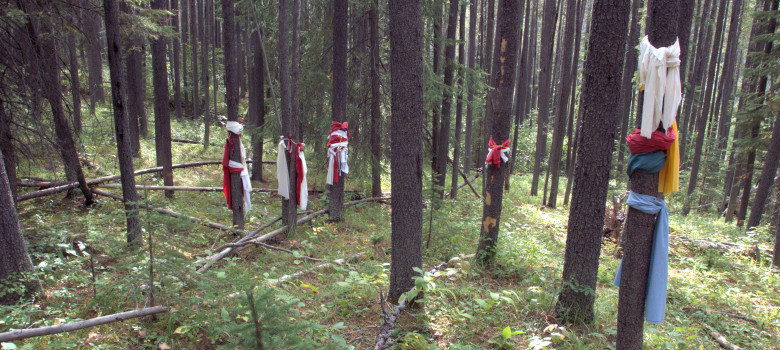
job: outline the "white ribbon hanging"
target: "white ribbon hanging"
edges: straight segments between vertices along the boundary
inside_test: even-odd
[[[299,195],[299,206],[301,210],[306,210],[308,205],[308,196],[307,173],[307,166],[303,150],[303,147],[301,147],[298,154],[299,154],[300,161],[302,165],[302,174],[298,174],[303,176],[301,183],[301,187]]]
[[[679,67],[680,63],[680,48],[678,39],[672,46],[656,48],[651,45],[646,35],[640,43],[639,69],[640,73],[640,86],[644,86],[644,97],[641,130],[641,136],[650,139],[653,131],[657,129],[662,120],[664,128],[668,130],[674,121],[682,99]]]
[[[247,166],[246,163],[246,150],[242,142],[239,137],[239,142],[241,158],[241,162],[229,160],[229,167],[234,168],[241,168],[240,176],[242,181],[244,208],[244,214],[246,214],[252,207],[250,195],[251,195],[252,188]],[[240,135],[244,128],[243,124],[235,121],[228,121],[226,124],[226,129],[235,134]]]
[[[335,175],[333,170],[335,161],[339,161],[339,177],[342,173],[347,174],[349,173],[348,158],[348,141],[344,141],[332,144],[328,147],[327,152],[329,161],[326,180],[326,185],[333,185]],[[337,130],[330,134],[328,138],[334,136],[338,136],[346,140],[348,139],[348,133],[344,130]]]
[[[284,138],[279,143],[278,147],[277,160],[277,168],[278,190],[278,194],[284,198],[289,200],[289,172],[288,165],[286,160],[285,155],[287,149]]]

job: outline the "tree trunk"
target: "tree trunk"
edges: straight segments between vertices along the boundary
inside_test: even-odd
[[[227,115],[228,121],[239,121],[238,112],[238,86],[236,78],[236,52],[234,16],[234,0],[222,0],[223,27],[223,43],[225,75],[225,87],[226,93]],[[233,226],[241,230],[244,228],[244,211],[242,181],[239,173],[230,173],[231,189],[231,196],[232,218]],[[230,160],[234,161],[241,162],[240,147],[233,147],[229,155]],[[197,86],[197,80],[193,83]]]
[[[173,186],[171,138],[170,113],[170,107],[168,83],[168,74],[166,62],[166,49],[167,44],[164,38],[160,37],[156,40],[153,40],[151,44],[153,73],[154,102],[155,124],[155,143],[157,154],[162,158],[158,161],[163,167],[163,180],[165,186]],[[152,4],[152,9],[162,10],[166,9],[166,0],[155,0]],[[173,197],[173,191],[166,191],[165,196],[169,198]]]
[[[173,14],[172,20],[175,34],[173,37],[173,53],[174,89],[174,106],[177,119],[182,120],[182,109],[181,86],[181,44],[180,40],[181,32],[179,24],[180,18],[178,7],[179,0],[173,0],[170,2],[171,6],[171,11]]]
[[[464,154],[464,161],[463,163],[464,173],[469,174],[473,166],[472,161],[472,140],[473,116],[474,94],[473,84],[469,81],[468,86],[468,103],[466,109],[466,125],[464,140],[465,145]],[[476,1],[470,2],[469,23],[468,54],[468,68],[471,70],[475,68],[476,51],[477,13],[477,8]]]
[[[128,133],[129,123],[125,107],[125,95],[121,69],[122,65],[122,56],[120,40],[119,13],[117,0],[104,0],[105,22],[111,85],[114,115],[115,132],[123,195],[127,225],[127,242],[132,246],[137,247],[141,245],[141,224],[137,207],[138,197],[136,192],[130,141]]]
[[[694,128],[696,114],[694,108],[701,93],[696,91],[701,87],[707,56],[708,51],[711,46],[712,30],[712,26],[707,23],[706,19],[715,17],[715,12],[718,6],[712,6],[715,0],[703,0],[702,18],[697,41],[697,51],[692,73],[692,78],[684,94],[685,98],[685,102],[683,105],[683,124],[679,131],[680,131],[680,160],[681,168],[687,167],[687,160],[689,136]]]
[[[44,98],[48,100],[51,108],[57,142],[69,181],[78,181],[87,206],[93,204],[93,197],[86,183],[75,146],[69,123],[65,115],[62,103],[62,92],[59,68],[54,40],[54,34],[48,22],[33,23],[29,20],[26,25],[30,41],[37,52],[38,62],[40,66],[39,76],[35,78],[40,84]],[[20,4],[20,8],[26,11],[28,6],[32,6],[35,11],[43,11],[42,5],[28,3],[27,7]]]
[[[279,55],[279,81],[281,100],[281,113],[282,125],[281,130],[283,136],[291,139],[290,146],[295,140],[297,126],[292,119],[292,106],[290,86],[290,56],[289,33],[290,29],[289,20],[289,7],[288,0],[279,0],[279,37],[278,41]],[[282,223],[288,227],[287,234],[288,237],[293,237],[295,234],[296,215],[297,211],[296,206],[297,199],[295,193],[296,181],[295,163],[296,159],[289,150],[286,154],[286,159],[289,171],[289,176],[290,200],[282,199]]]
[[[461,13],[459,19],[459,29],[458,62],[456,92],[456,110],[455,133],[455,139],[453,142],[453,157],[452,168],[453,166],[451,181],[450,197],[454,200],[457,196],[458,184],[458,179],[460,168],[460,156],[462,127],[463,107],[463,68],[465,64],[465,50],[464,46],[465,40],[465,27],[466,7],[465,4],[461,7]]]
[[[347,29],[348,15],[348,0],[334,0],[333,4],[334,8],[333,15],[333,60],[332,113],[332,121],[341,122],[346,121],[347,93],[347,47],[348,33]],[[343,193],[346,176],[340,175],[339,181],[334,183],[330,186],[329,209],[329,217],[331,221],[339,221],[343,220]]]
[[[4,101],[0,101],[0,151],[6,156],[3,158],[13,203],[17,204],[17,184],[16,165],[17,161],[16,154],[12,141],[13,137],[10,130],[11,120],[10,116],[6,112],[4,104]]]
[[[571,98],[569,112],[569,124],[567,130],[567,144],[568,142],[566,161],[566,172],[567,180],[563,203],[564,207],[568,206],[573,183],[574,171],[576,156],[577,138],[579,134],[579,122],[575,122],[575,110],[577,110],[579,116],[581,108],[574,109],[575,104],[580,98],[576,95],[578,83],[571,85]],[[571,68],[573,72],[572,76],[576,83],[578,81],[577,74],[580,71],[579,66],[579,55],[581,43],[581,36],[585,5],[582,0],[578,0],[577,10],[575,46],[574,53],[574,61]]]
[[[545,0],[544,5],[544,17],[542,25],[541,42],[547,44],[542,46],[539,60],[540,64],[538,98],[538,109],[537,130],[534,163],[531,188],[531,196],[537,196],[539,181],[539,176],[541,172],[541,166],[546,154],[548,119],[552,90],[551,81],[552,55],[553,45],[549,44],[554,40],[557,15],[556,0]]]
[[[191,67],[192,75],[191,79],[192,91],[192,114],[191,118],[194,120],[199,120],[200,114],[200,104],[198,64],[198,46],[199,42],[198,23],[198,0],[189,0],[189,30],[191,53]]]
[[[100,17],[97,11],[84,11],[85,17],[85,28],[84,28],[87,46],[88,77],[90,96],[90,104],[91,112],[94,114],[96,103],[104,104],[105,100],[103,86],[103,68],[101,55],[103,48],[103,42],[99,35],[100,29]],[[95,8],[100,6],[95,4]]]
[[[438,79],[441,70],[442,42],[441,24],[443,16],[442,11],[442,3],[437,2],[435,6],[433,32],[433,49],[432,62],[434,76]],[[431,159],[432,182],[436,182],[435,174],[439,168],[438,152],[437,149],[439,144],[438,140],[441,114],[440,105],[434,102],[433,107],[431,126],[431,146],[432,150]],[[435,84],[433,88],[434,96],[439,91]]]
[[[440,199],[444,197],[444,190],[447,168],[447,160],[449,152],[449,140],[451,117],[452,96],[449,90],[453,86],[454,68],[455,44],[454,44],[458,23],[458,0],[450,0],[450,5],[447,29],[447,42],[445,46],[444,89],[442,103],[441,125],[438,130],[437,145],[436,149],[437,167],[434,171],[434,188],[435,196]]]
[[[128,104],[129,134],[131,145],[131,150],[133,157],[140,157],[140,126],[141,115],[145,113],[144,99],[143,54],[143,43],[139,40],[135,40],[132,45],[127,47],[127,58],[125,64],[125,80],[127,83],[126,96]],[[125,14],[130,14],[126,4],[123,3],[122,7]]]
[[[719,93],[721,94],[720,101],[720,114],[717,137],[719,141],[718,148],[720,151],[721,160],[725,155],[731,123],[731,112],[729,106],[734,104],[731,98],[732,90],[734,86],[733,78],[736,64],[737,64],[737,49],[739,42],[739,36],[742,20],[743,4],[742,0],[733,0],[731,18],[729,24],[728,38],[725,56],[723,63],[722,80],[722,88]]]
[[[24,288],[21,295],[16,292],[6,293],[0,297],[0,305],[7,305],[16,303],[21,298],[27,298],[42,290],[39,280],[31,275],[34,271],[33,266],[19,223],[15,203],[6,171],[2,148],[0,151],[0,175],[0,253],[0,281],[5,285],[16,286],[17,283],[24,283]]]
[[[382,125],[382,119],[380,108],[380,104],[382,97],[380,93],[380,77],[379,72],[381,68],[381,64],[379,50],[379,16],[378,12],[379,0],[374,1],[369,12],[370,32],[371,80],[371,140],[372,166],[371,170],[372,182],[372,197],[377,197],[382,195],[381,182],[382,138],[381,139]]]
[[[618,144],[618,156],[617,161],[616,176],[621,176],[624,156],[626,151],[625,142],[623,135],[627,130],[630,117],[630,107],[634,89],[633,79],[635,74],[639,54],[636,45],[639,41],[640,23],[641,25],[639,9],[644,7],[644,0],[632,0],[631,20],[625,58],[625,63],[622,76],[620,97],[618,103],[619,107],[616,112],[619,119],[618,120],[619,127],[616,136]]]
[[[747,222],[747,229],[759,226],[764,210],[765,204],[770,193],[770,189],[774,179],[777,169],[780,150],[780,111],[776,116],[771,139],[764,159],[764,166],[762,170],[756,194],[751,210],[750,216]]]
[[[518,14],[520,5],[519,0],[500,0],[498,9],[497,42],[493,64],[491,85],[494,89],[493,94],[495,106],[493,110],[493,121],[491,134],[497,144],[502,144],[509,137],[512,118],[513,81],[517,60],[517,44]],[[492,262],[496,254],[503,197],[503,185],[508,167],[499,163],[500,168],[490,164],[485,171],[487,182],[480,233],[480,239],[477,251],[477,258],[479,263],[485,265]]]
[[[655,219],[655,215],[647,214],[630,207],[626,219],[626,230],[624,234],[624,256],[622,262],[622,272],[619,292],[617,337],[616,344],[618,349],[642,349],[645,301],[646,288]],[[679,20],[679,0],[653,0],[649,2],[647,31],[650,44],[654,47],[666,47],[674,44],[677,37],[677,24]],[[654,196],[658,194],[659,173],[647,174],[635,171],[631,178],[630,186],[632,191],[639,194]],[[637,117],[641,119],[641,103]]]
[[[696,128],[697,132],[694,149],[694,157],[691,166],[691,172],[683,209],[683,215],[689,214],[690,210],[690,202],[697,185],[699,171],[704,140],[706,133],[706,124],[711,106],[710,102],[715,86],[713,82],[716,73],[719,50],[713,48],[709,62],[709,67],[707,77],[707,85],[704,97],[701,115],[697,119]],[[723,25],[725,17],[725,13],[728,9],[728,0],[721,0],[716,25],[716,29],[714,42],[717,44],[722,41],[723,33]]]
[[[567,322],[588,323],[593,321],[596,284],[602,236],[602,229],[614,141],[615,128],[605,128],[604,125],[612,125],[617,122],[615,111],[618,107],[613,103],[620,97],[620,85],[613,83],[619,80],[622,69],[630,10],[629,3],[597,0],[594,5],[593,31],[589,41],[589,54],[584,66],[581,106],[581,135],[578,146],[564,262],[562,289],[555,309],[557,314]],[[567,13],[573,14],[573,6],[569,3]]]
[[[82,128],[81,101],[81,94],[80,87],[78,58],[76,54],[76,46],[75,39],[73,34],[70,34],[66,37],[69,55],[69,71],[71,88],[72,104],[72,119],[73,129],[76,135],[80,135]]]
[[[251,64],[249,87],[249,113],[251,125],[255,127],[251,137],[251,145],[253,161],[251,177],[255,180],[263,182],[263,168],[262,164],[263,152],[263,124],[265,123],[264,74],[264,62],[262,46],[260,42],[261,38],[259,31],[254,30],[251,36],[251,44],[253,48],[252,65]]]
[[[526,83],[527,79],[527,55],[530,27],[530,6],[531,0],[523,0],[524,4],[520,11],[518,34],[522,39],[518,44],[518,52],[517,75],[515,86],[514,125],[513,140],[511,144],[512,149],[509,164],[509,174],[505,179],[504,190],[510,191],[510,181],[511,175],[515,170],[520,126],[525,119],[526,115],[525,113],[526,95],[529,85]],[[525,28],[529,29],[523,30]]]
[[[575,20],[576,18],[576,0],[567,0],[566,5],[566,18],[564,30],[562,73],[562,78],[559,85],[558,98],[558,104],[556,110],[556,120],[553,135],[553,140],[549,164],[549,170],[551,178],[551,182],[549,200],[547,205],[552,208],[556,208],[558,191],[561,159],[563,144],[563,138],[566,130],[566,121],[568,114],[567,105],[569,101],[570,87],[574,84],[573,73],[570,67],[575,64],[573,48]]]
[[[391,236],[392,254],[388,299],[394,302],[399,300],[401,295],[415,286],[413,277],[420,275],[413,268],[422,268],[422,177],[423,113],[424,109],[423,92],[423,80],[422,47],[423,35],[420,0],[389,0],[391,95],[391,183],[394,194],[391,205],[392,215],[391,220],[392,232]]]
[[[208,148],[210,143],[210,125],[214,117],[210,110],[209,101],[209,88],[208,55],[210,43],[210,32],[207,25],[209,16],[208,10],[212,7],[211,2],[214,0],[207,0],[199,6],[199,35],[203,43],[201,52],[202,54],[201,60],[202,66],[201,72],[204,96],[204,107],[203,111],[205,128],[203,142],[204,148]]]

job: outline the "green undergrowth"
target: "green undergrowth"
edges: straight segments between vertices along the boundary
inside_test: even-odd
[[[151,318],[129,320],[78,331],[1,344],[4,348],[205,349],[254,348],[259,337],[270,348],[333,349],[372,349],[385,315],[394,307],[382,298],[387,290],[390,266],[390,205],[366,202],[346,209],[344,222],[328,222],[327,214],[299,227],[295,236],[271,242],[295,254],[255,247],[220,262],[204,274],[195,272],[195,261],[236,238],[229,233],[147,210],[141,211],[145,242],[140,250],[129,249],[124,242],[124,214],[120,203],[100,196],[98,204],[84,209],[79,198],[67,199],[61,194],[20,203],[20,220],[45,295],[10,306],[0,306],[0,331],[60,324],[149,306],[153,290],[155,304],[167,306],[172,312]],[[483,205],[467,187],[431,213],[430,192],[426,189],[423,234],[425,270],[456,257],[448,267],[424,278],[424,306],[404,312],[394,330],[395,349],[610,349],[615,344],[618,289],[611,284],[618,263],[611,240],[604,241],[598,276],[595,322],[585,325],[560,325],[552,314],[559,289],[567,229],[567,208],[561,206],[566,179],[562,180],[557,210],[542,206],[540,197],[529,195],[531,175],[514,174],[511,189],[504,194],[497,259],[492,267],[478,269],[466,256],[475,252]],[[645,349],[717,348],[705,325],[742,348],[767,349],[780,344],[780,278],[765,254],[757,258],[738,251],[723,252],[699,248],[686,241],[670,240],[670,279],[666,323],[645,326]],[[671,235],[771,248],[773,240],[765,227],[747,233],[706,212],[682,217],[676,212],[678,197],[671,197]],[[139,191],[142,202],[229,226],[231,216],[221,192],[177,192],[173,199],[166,199],[160,191]],[[118,172],[112,144],[83,135],[84,153],[94,166],[85,168],[89,178]],[[222,171],[217,165],[174,170],[176,185],[221,187]],[[281,200],[273,193],[253,193],[254,207],[247,217],[247,229],[253,229],[279,216]],[[174,143],[174,163],[221,159],[222,147]],[[274,279],[319,265],[305,256],[331,261],[359,253],[363,255],[344,264],[311,271],[296,279],[272,286]],[[137,169],[154,167],[154,150],[152,137],[142,141],[142,155],[134,161]],[[175,122],[175,137],[197,139],[201,126],[193,122]],[[310,196],[310,210],[327,208],[327,194]],[[138,184],[163,184],[154,174],[138,176]],[[625,183],[611,183],[610,194],[618,195],[624,191]],[[743,315],[759,322],[755,323],[709,311]],[[110,124],[92,126],[104,134],[109,133]],[[40,165],[31,164],[28,173],[43,171]],[[275,187],[275,183],[254,183],[254,187]],[[312,169],[311,177],[323,177],[325,172]],[[221,132],[216,128],[213,140],[221,143]],[[149,268],[153,260],[154,282],[150,283]],[[267,178],[273,179],[273,167],[266,167]],[[473,183],[480,192],[481,179]],[[388,180],[382,190],[389,191]]]

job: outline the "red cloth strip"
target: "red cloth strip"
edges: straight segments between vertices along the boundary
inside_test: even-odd
[[[230,173],[240,173],[244,168],[235,168],[229,166],[229,160],[230,154],[238,142],[240,142],[240,135],[230,132],[229,131],[229,136],[226,140],[224,148],[224,152],[222,161],[223,173],[223,192],[227,202],[228,208],[232,210],[231,198],[232,200],[231,191],[231,186]]]
[[[510,143],[509,139],[505,140],[501,145],[497,144],[491,136],[489,142],[489,146],[490,150],[485,161],[487,163],[491,163],[494,167],[500,168],[501,162],[502,161],[501,156],[501,150],[509,148]]]
[[[643,153],[647,153],[659,150],[665,151],[670,147],[677,137],[674,131],[668,128],[668,134],[657,130],[652,133],[650,140],[640,135],[641,131],[640,129],[636,129],[629,135],[626,138],[627,143],[631,154]]]

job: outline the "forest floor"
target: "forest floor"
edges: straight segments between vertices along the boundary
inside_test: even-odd
[[[388,287],[390,258],[390,206],[385,203],[364,203],[346,209],[344,222],[330,223],[326,214],[298,227],[296,236],[271,243],[295,251],[295,255],[255,246],[220,262],[204,274],[196,273],[194,262],[218,246],[237,238],[231,234],[148,210],[140,212],[145,230],[142,250],[128,249],[124,236],[125,219],[120,202],[100,196],[97,204],[86,209],[80,199],[66,199],[62,194],[20,202],[18,216],[46,297],[0,308],[0,332],[62,323],[136,309],[148,304],[149,266],[153,260],[155,301],[171,310],[155,319],[135,319],[73,332],[2,344],[2,349],[79,348],[124,349],[232,349],[256,344],[252,314],[246,295],[251,289],[255,306],[269,348],[371,349],[391,304],[380,302]],[[511,190],[504,196],[497,261],[490,268],[472,268],[467,257],[425,278],[425,306],[403,313],[394,334],[398,349],[468,349],[493,348],[614,349],[618,289],[611,284],[620,259],[613,254],[615,242],[604,240],[600,261],[594,323],[571,327],[558,324],[552,314],[560,285],[569,208],[543,208],[540,197],[529,196],[530,174],[513,174]],[[780,345],[780,275],[770,267],[770,257],[733,249],[729,251],[699,248],[690,242],[672,237],[670,248],[670,275],[666,321],[659,325],[645,324],[645,349],[712,349],[718,346],[710,332],[717,331],[732,343],[747,349],[771,349]],[[424,272],[451,258],[475,253],[482,205],[466,187],[431,215],[430,192],[425,192],[424,233]],[[680,216],[681,195],[669,196],[671,235],[718,242],[730,242],[771,249],[773,240],[765,226],[747,233],[709,212]],[[179,192],[169,201],[161,191],[140,190],[139,195],[145,203],[230,226],[231,215],[220,192]],[[88,178],[118,173],[113,144],[97,136],[111,134],[111,123],[104,123],[82,136],[82,154],[93,166],[85,168]],[[222,169],[214,165],[174,170],[176,186],[222,186]],[[269,193],[252,193],[253,208],[247,216],[248,231],[276,218],[280,212],[279,196]],[[221,159],[223,147],[174,143],[174,163]],[[270,287],[270,280],[320,264],[303,258],[309,256],[330,261],[360,253],[364,255],[345,264],[312,271],[297,279]],[[324,189],[324,162],[318,154],[309,154],[309,188]],[[20,169],[20,176],[58,177],[54,156],[50,162]],[[142,141],[142,155],[134,161],[136,169],[155,167],[153,137]],[[174,138],[197,139],[200,132],[196,124],[175,122]],[[310,196],[312,211],[328,207],[326,194]],[[144,174],[136,179],[138,185],[163,185],[160,177]],[[612,183],[610,193],[619,195],[626,184]],[[267,178],[273,180],[274,165],[265,165]],[[366,184],[348,181],[348,187],[362,190]],[[276,187],[275,182],[253,183],[255,187]],[[757,322],[720,314],[714,311],[744,316]],[[382,190],[390,191],[388,174]],[[154,258],[150,260],[149,237]],[[279,222],[263,232],[280,227]]]

